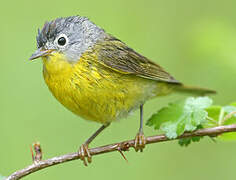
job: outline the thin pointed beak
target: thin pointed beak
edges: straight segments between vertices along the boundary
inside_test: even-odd
[[[38,49],[34,52],[36,53],[33,53],[31,57],[30,56],[29,60],[33,60],[39,58],[39,57],[43,57],[48,55],[52,53],[51,52],[55,51],[53,49],[47,50],[45,50],[41,48]]]

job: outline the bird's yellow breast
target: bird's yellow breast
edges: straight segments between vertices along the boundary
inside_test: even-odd
[[[86,119],[96,121],[101,123],[105,123],[127,116],[130,112],[138,107],[148,99],[157,95],[157,91],[167,92],[167,88],[164,84],[160,83],[159,84],[155,81],[149,80],[131,75],[123,74],[108,68],[97,62],[96,54],[90,53],[84,53],[76,63],[70,63],[65,60],[65,56],[59,53],[54,53],[47,58],[43,58],[44,68],[44,77],[45,81],[52,93],[63,105],[76,114]]]

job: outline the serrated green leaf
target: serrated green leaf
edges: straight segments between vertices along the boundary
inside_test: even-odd
[[[199,142],[201,138],[202,139],[204,137],[198,136],[197,137],[185,138],[179,139],[178,143],[179,143],[180,146],[185,146],[186,147],[192,143],[190,142]],[[196,128],[198,129],[202,129],[203,127],[204,126],[200,125]]]
[[[175,119],[176,116],[181,116],[182,112],[181,108],[179,108],[179,105],[171,103],[170,104],[169,102],[169,107],[167,107],[165,107],[161,109],[156,113],[151,116],[147,122],[146,125],[150,126],[154,126],[155,129],[160,129],[160,127],[163,123],[168,121],[168,119]],[[169,111],[169,108],[170,106],[173,110],[174,111]],[[183,102],[178,102],[178,104],[180,104]],[[158,121],[155,120],[158,119]]]
[[[205,108],[209,107],[212,103],[211,99],[207,97],[200,97],[196,98],[190,97],[183,101],[175,102],[177,103],[172,103],[167,107],[163,108],[155,114],[148,120],[147,125],[152,126],[154,126],[155,129],[159,129],[165,132],[166,136],[171,139],[181,135],[182,134],[186,131],[191,131],[196,130],[197,127],[203,123],[206,122],[207,114],[205,110]]]
[[[178,142],[180,146],[184,146],[187,147],[191,142],[191,138],[182,138],[184,139],[180,139]]]
[[[178,142],[180,146],[185,146],[186,147],[192,143],[190,142],[198,142],[204,137],[200,137],[199,135],[199,137],[185,138],[179,140]]]

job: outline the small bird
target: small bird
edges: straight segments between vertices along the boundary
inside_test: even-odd
[[[37,50],[30,58],[30,60],[36,59],[42,56],[43,64],[43,73],[45,81],[49,89],[57,100],[68,109],[77,115],[87,120],[93,121],[103,124],[98,130],[79,147],[80,158],[86,165],[92,161],[88,146],[95,138],[99,134],[114,121],[126,117],[136,109],[140,108],[140,126],[137,134],[135,138],[135,150],[142,152],[145,145],[146,141],[143,131],[143,106],[146,101],[159,96],[167,95],[173,92],[184,92],[198,95],[202,95],[215,92],[216,91],[195,87],[184,86],[161,67],[147,58],[141,55],[113,36],[109,34],[85,17],[77,16],[70,16],[72,17],[60,18],[45,23],[42,30],[38,29],[37,42]]]

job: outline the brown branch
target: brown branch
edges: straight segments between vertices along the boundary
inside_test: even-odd
[[[11,175],[4,180],[17,180],[32,173],[51,166],[70,161],[75,160],[80,158],[80,154],[76,153],[70,153],[72,154],[68,154],[41,161],[37,163],[31,165],[21,170],[15,172]],[[187,132],[175,139],[188,138],[187,137],[205,136],[209,136],[214,137],[223,133],[230,132],[236,132],[236,123],[231,125],[214,127],[212,128],[201,129],[193,132]],[[125,151],[129,150],[130,147],[134,147],[134,140],[127,140],[129,141],[125,141],[108,145],[103,146],[90,149],[90,153],[91,155],[95,155],[116,151]],[[156,136],[151,136],[146,138],[146,143],[149,144],[167,141],[174,140],[174,139],[169,139],[164,135],[154,135]]]

